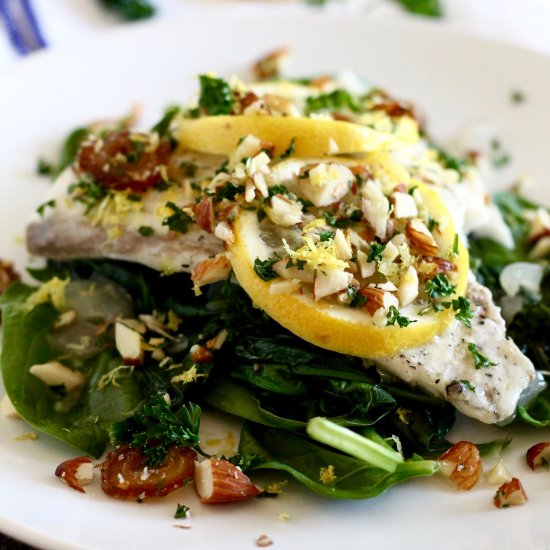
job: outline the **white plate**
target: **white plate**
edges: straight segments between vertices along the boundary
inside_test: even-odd
[[[508,177],[519,167],[527,169],[538,184],[538,199],[548,198],[547,146],[550,138],[550,111],[547,100],[550,83],[550,60],[526,51],[439,31],[425,24],[394,25],[361,18],[296,17],[292,19],[234,18],[218,11],[209,17],[134,27],[107,36],[100,41],[72,52],[36,55],[3,80],[0,90],[0,200],[1,210],[0,257],[16,259],[21,268],[26,262],[22,238],[27,214],[40,203],[49,183],[33,174],[38,154],[51,156],[67,130],[90,120],[122,114],[135,102],[144,103],[146,122],[153,120],[167,103],[185,100],[196,87],[195,74],[213,69],[224,75],[242,73],[257,55],[284,44],[294,51],[290,72],[296,75],[332,72],[345,67],[357,71],[402,97],[416,100],[429,115],[430,127],[438,138],[449,138],[464,122],[482,118],[496,123],[499,137],[516,162],[504,175]],[[141,504],[108,500],[95,484],[85,496],[70,490],[52,475],[56,464],[74,454],[69,448],[42,435],[38,441],[15,441],[14,437],[29,430],[22,422],[1,418],[0,429],[0,530],[43,548],[210,548],[239,549],[254,548],[257,537],[265,533],[273,539],[276,548],[387,548],[543,548],[550,540],[547,496],[550,489],[550,475],[529,473],[522,456],[528,443],[547,438],[547,432],[519,434],[507,456],[507,465],[523,482],[531,501],[526,506],[499,511],[491,503],[495,488],[483,484],[468,494],[458,494],[440,479],[418,480],[395,488],[373,501],[331,501],[311,494],[292,484],[278,499],[260,499],[240,505],[213,507],[201,506],[189,487],[160,501]],[[504,435],[497,429],[463,422],[453,435],[480,441]],[[178,501],[192,507],[191,530],[175,529],[173,515]],[[528,100],[520,105],[511,104],[510,92],[520,88]],[[277,518],[288,513],[287,522]]]

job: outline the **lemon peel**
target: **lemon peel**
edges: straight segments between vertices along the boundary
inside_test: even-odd
[[[181,147],[206,153],[222,155],[230,155],[241,138],[251,134],[264,141],[272,143],[275,147],[274,154],[278,157],[288,149],[290,143],[294,140],[294,156],[301,158],[323,157],[334,153],[335,147],[340,154],[375,151],[385,147],[394,139],[391,135],[381,133],[369,128],[345,121],[324,120],[301,117],[279,117],[255,115],[224,115],[203,117],[195,119],[181,117],[178,122],[177,139]]]

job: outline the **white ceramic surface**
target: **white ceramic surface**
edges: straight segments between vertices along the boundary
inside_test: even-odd
[[[295,75],[316,74],[351,68],[402,97],[418,102],[427,114],[430,128],[439,139],[449,139],[464,123],[483,119],[494,123],[503,146],[513,154],[514,163],[501,174],[502,183],[510,182],[514,174],[524,170],[533,176],[535,197],[547,200],[547,149],[550,136],[550,110],[546,99],[550,84],[550,59],[526,51],[438,31],[427,24],[383,25],[356,17],[327,19],[318,16],[272,19],[245,16],[238,19],[218,10],[206,16],[131,28],[105,36],[102,40],[64,54],[40,54],[24,63],[0,82],[0,257],[15,259],[20,268],[27,264],[23,242],[26,216],[40,203],[49,183],[33,174],[38,155],[51,156],[67,130],[93,119],[120,115],[136,102],[144,104],[144,123],[154,121],[166,104],[185,100],[195,88],[195,74],[213,69],[224,75],[243,72],[259,54],[284,44],[295,52],[288,72]],[[526,506],[499,511],[491,503],[495,488],[484,484],[467,494],[458,494],[440,479],[413,481],[371,501],[332,501],[315,496],[292,484],[278,499],[259,499],[244,504],[221,507],[200,506],[190,486],[156,503],[119,502],[105,498],[96,483],[83,495],[70,490],[52,475],[56,465],[74,453],[69,448],[42,435],[37,441],[18,441],[13,438],[30,430],[22,422],[0,418],[0,530],[42,548],[144,549],[148,548],[229,549],[255,548],[256,537],[265,533],[274,541],[274,549],[308,549],[360,548],[527,549],[550,547],[548,512],[549,473],[531,474],[521,458],[528,444],[548,438],[548,432],[513,431],[514,441],[505,461],[511,471],[521,479],[531,500]],[[461,421],[452,436],[480,441],[503,436],[503,431]],[[192,520],[173,520],[177,501],[192,507]],[[528,100],[519,106],[510,102],[510,92],[521,88]],[[227,431],[215,422],[206,427],[207,438]],[[175,529],[174,524],[191,525],[191,529]],[[290,514],[287,521],[278,519],[281,514]]]

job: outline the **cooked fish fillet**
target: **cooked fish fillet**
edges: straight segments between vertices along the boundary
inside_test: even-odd
[[[145,237],[137,231],[122,227],[118,229],[116,238],[110,238],[105,227],[92,224],[87,218],[77,216],[61,211],[55,211],[45,219],[31,223],[27,229],[27,246],[30,253],[56,260],[67,260],[83,258],[107,258],[135,262],[166,273],[182,272],[191,272],[198,263],[223,251],[223,243],[211,234],[204,231],[195,224],[190,225],[188,232],[184,234],[172,235],[162,234]]]
[[[489,290],[475,281],[470,281],[467,296],[476,314],[471,321],[471,329],[456,321],[448,330],[423,346],[403,351],[393,356],[379,360],[380,366],[389,373],[412,385],[420,387],[432,394],[451,403],[464,414],[486,423],[497,423],[507,419],[513,415],[521,394],[535,380],[536,374],[533,364],[506,335],[504,322]],[[496,365],[476,368],[473,354],[469,347],[470,342],[475,344],[480,353]]]
[[[182,181],[163,190],[151,189],[138,196],[138,201],[128,193],[120,192],[103,197],[90,207],[90,203],[71,190],[78,178],[70,167],[59,176],[44,201],[48,206],[43,210],[43,217],[38,217],[28,225],[26,237],[29,253],[52,259],[65,260],[84,258],[107,258],[136,262],[166,273],[190,272],[202,261],[224,251],[223,242],[194,223],[189,223],[187,232],[170,231],[164,220],[175,213],[166,204],[171,203],[182,209],[195,203],[195,195],[188,182]],[[219,165],[219,159],[207,159],[210,169]],[[202,170],[206,175],[210,170]]]

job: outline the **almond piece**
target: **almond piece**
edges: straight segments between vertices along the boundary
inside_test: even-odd
[[[368,299],[364,307],[369,313],[374,314],[378,310],[382,308],[387,308],[391,305],[398,305],[397,299],[390,293],[380,288],[368,286],[360,289],[359,292]],[[394,304],[390,297],[396,299]]]
[[[143,362],[143,354],[142,337],[138,332],[127,326],[122,322],[115,322],[115,345],[117,350],[121,356],[125,365],[133,365],[140,366]]]
[[[241,470],[227,460],[211,458],[205,460],[200,463],[196,463],[194,480],[196,489],[202,502],[209,504],[219,504],[246,500],[259,494],[262,491],[255,485],[251,481]]]
[[[478,448],[472,443],[468,441],[460,441],[454,445],[438,458],[442,473],[447,477],[456,485],[457,489],[464,490],[470,490],[478,481],[482,473],[483,468]]]
[[[217,255],[213,258],[209,258],[198,263],[193,270],[191,277],[196,287],[199,287],[219,281],[224,280],[228,277],[231,271],[231,266],[224,252]]]
[[[435,256],[439,253],[439,248],[433,236],[424,223],[416,218],[408,222],[406,228],[406,233],[410,246],[419,253],[424,256],[428,255],[431,256]]]
[[[205,231],[212,233],[213,231],[215,218],[214,211],[213,202],[210,197],[204,196],[200,202],[194,207],[195,220],[198,225]]]
[[[495,495],[494,499],[494,503],[497,508],[505,508],[514,505],[520,505],[525,504],[528,500],[527,496],[520,481],[516,478],[512,478],[511,480],[506,482],[500,486]]]
[[[538,466],[544,466],[548,467],[550,463],[550,442],[542,442],[537,444],[536,444],[529,448],[526,454],[526,458],[527,464],[531,470],[535,471]]]
[[[30,373],[38,378],[48,386],[64,386],[68,393],[79,389],[86,383],[86,376],[81,372],[70,368],[57,361],[51,361],[47,363],[34,365],[29,369]]]
[[[66,460],[58,465],[55,471],[55,475],[65,482],[68,486],[77,491],[85,493],[85,489],[81,486],[90,484],[93,479],[93,469],[92,460],[88,457],[82,456]]]

